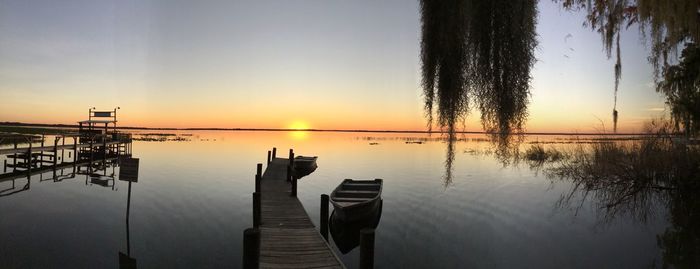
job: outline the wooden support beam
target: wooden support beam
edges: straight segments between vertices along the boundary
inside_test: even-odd
[[[259,192],[254,192],[253,195],[253,226],[257,228],[258,227],[260,226],[261,222],[261,193]]]
[[[262,177],[262,164],[257,164],[257,169],[255,177],[255,192],[261,192],[261,188],[260,181]]]
[[[326,193],[321,195],[320,217],[320,231],[325,240],[328,241],[328,227],[329,215],[328,217],[329,211],[329,197]]]
[[[370,269],[374,268],[374,248],[375,234],[375,230],[371,228],[365,228],[360,231],[360,269]]]
[[[255,269],[259,268],[260,254],[260,238],[261,238],[259,229],[255,228],[249,228],[245,230],[244,229],[243,266],[244,269]]]

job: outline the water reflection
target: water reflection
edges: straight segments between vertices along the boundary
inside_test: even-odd
[[[127,251],[126,254],[120,251],[118,254],[119,260],[120,269],[137,269],[137,264],[136,259],[131,257],[130,230],[130,226],[129,222],[131,202],[132,183],[138,182],[138,159],[126,159],[122,168],[120,172],[120,176],[119,180],[128,182],[128,192],[127,197],[126,218],[126,247]]]
[[[444,164],[445,166],[445,172],[443,178],[443,182],[444,188],[448,186],[452,183],[453,163],[455,156],[454,152],[455,148],[456,139],[454,134],[450,134],[447,140],[446,151],[446,155]]]
[[[358,246],[359,246],[360,235],[360,231],[365,228],[370,228],[374,229],[377,228],[381,218],[383,203],[381,199],[378,209],[374,213],[374,214],[366,218],[350,222],[342,221],[340,217],[336,217],[336,211],[334,210],[330,217],[329,226],[332,238],[338,248],[343,254],[347,254]]]
[[[549,177],[572,182],[571,189],[563,195],[559,202],[559,206],[573,206],[578,210],[586,199],[592,199],[598,208],[598,212],[603,222],[608,222],[616,218],[627,216],[643,223],[647,221],[661,208],[666,209],[671,226],[663,233],[657,236],[657,243],[662,251],[662,268],[697,268],[700,264],[700,201],[700,148],[674,142],[673,138],[661,129],[654,132],[649,137],[640,140],[608,142],[579,146],[545,171]]]
[[[46,169],[38,169],[27,172],[23,172],[19,175],[15,173],[0,174],[0,183],[5,182],[11,182],[7,188],[0,190],[0,197],[4,197],[31,190],[31,180],[37,176],[40,182],[50,180],[54,182],[61,182],[68,179],[73,179],[80,175],[85,175],[85,185],[105,187],[115,190],[117,172],[116,174],[115,168],[120,167],[119,180],[128,182],[128,189],[126,205],[125,225],[126,229],[126,253],[119,251],[118,254],[119,268],[128,269],[136,269],[136,259],[131,256],[130,223],[129,225],[132,190],[132,183],[137,183],[138,173],[138,159],[127,157],[122,157],[103,161],[96,163],[84,163],[74,162],[63,165],[58,165],[50,167],[52,176],[45,178]],[[18,184],[18,181],[26,181],[26,184]],[[132,166],[135,161],[137,166]]]

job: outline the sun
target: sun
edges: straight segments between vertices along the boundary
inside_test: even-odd
[[[308,129],[310,128],[308,124],[306,122],[302,121],[295,121],[290,124],[289,129],[298,130],[303,130]]]

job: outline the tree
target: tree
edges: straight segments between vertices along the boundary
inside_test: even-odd
[[[657,91],[665,94],[667,102],[671,109],[671,116],[679,130],[681,125],[686,135],[686,136],[697,135],[700,130],[697,126],[700,120],[700,47],[693,43],[689,43],[682,52],[680,62],[675,65],[669,65],[664,68],[661,79],[657,84]]]
[[[700,9],[700,1],[693,0],[560,0],[554,0],[562,3],[563,7],[570,10],[586,10],[587,14],[585,25],[600,33],[603,44],[609,58],[612,56],[612,51],[614,46],[616,60],[614,71],[615,78],[614,93],[615,104],[613,110],[613,117],[615,128],[617,121],[617,112],[616,108],[618,87],[622,71],[620,45],[620,35],[623,27],[629,28],[634,25],[638,25],[640,31],[651,43],[651,53],[649,60],[654,67],[654,74],[657,85],[661,83],[660,78],[676,71],[667,69],[672,67],[667,63],[678,58],[675,54],[679,47],[684,47],[689,43],[697,41],[700,37],[700,17],[698,13]],[[679,108],[672,105],[675,101],[667,100],[673,110]]]
[[[425,108],[431,130],[433,125],[433,112],[437,113],[437,125],[452,136],[459,121],[465,119],[474,104],[480,112],[484,131],[497,135],[500,141],[507,141],[511,133],[522,131],[527,115],[527,108],[529,95],[530,71],[535,61],[537,4],[537,0],[420,0],[422,28],[421,54],[422,66],[422,85],[425,97]],[[636,24],[651,43],[652,50],[649,60],[654,66],[656,82],[672,59],[676,49],[700,38],[700,0],[553,0],[569,10],[586,10],[588,14],[585,24],[601,34],[604,47],[610,58],[615,47],[616,64],[614,68],[615,82],[615,107],[618,87],[622,72],[620,47],[619,43],[621,30]],[[613,107],[613,119],[617,122],[617,109]]]

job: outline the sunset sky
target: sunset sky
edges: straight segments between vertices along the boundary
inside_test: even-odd
[[[54,1],[0,0],[0,121],[71,124],[86,118],[89,107],[110,110],[120,105],[119,120],[121,126],[171,127],[362,129],[426,130],[420,83],[420,19],[417,0],[377,1],[259,1],[163,1],[117,0]],[[537,62],[533,70],[532,92],[527,132],[588,132],[602,129],[601,122],[610,130],[613,104],[614,62],[606,57],[598,34],[582,26],[584,14],[567,12],[551,1],[541,0],[539,6]],[[654,91],[652,69],[647,60],[648,50],[642,42],[635,26],[622,35],[622,78],[618,100],[621,131],[637,131],[644,120],[664,115],[664,99]],[[480,131],[479,116],[475,111],[465,125],[468,131]]]

